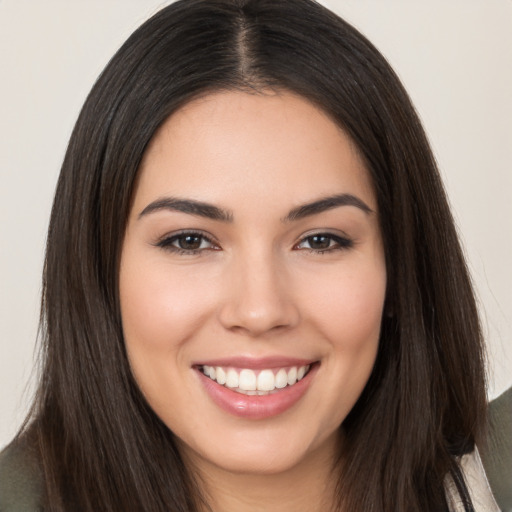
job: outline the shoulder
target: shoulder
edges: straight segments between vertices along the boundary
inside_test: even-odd
[[[41,501],[41,497],[43,488],[41,475],[38,466],[36,457],[27,445],[22,441],[15,441],[0,452],[0,512],[38,512],[42,510]]]
[[[483,464],[491,487],[498,503],[503,511],[512,511],[512,388],[510,388],[490,403],[489,410],[489,433],[486,446],[482,447],[481,452]]]

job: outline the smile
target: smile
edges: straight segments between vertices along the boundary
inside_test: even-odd
[[[285,388],[293,386],[298,382],[303,379],[310,369],[310,365],[296,366],[271,369],[263,369],[259,370],[228,368],[229,367],[203,365],[200,368],[203,374],[219,384],[235,392],[251,396],[262,396],[276,393]]]
[[[262,420],[277,416],[291,409],[303,399],[318,372],[320,365],[319,361],[303,360],[278,357],[272,357],[258,359],[239,357],[198,363],[193,366],[206,394],[216,405],[229,414],[250,420]]]

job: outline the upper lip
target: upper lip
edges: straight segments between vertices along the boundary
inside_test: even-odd
[[[279,356],[256,357],[246,356],[240,356],[230,357],[211,359],[199,361],[194,363],[193,366],[213,366],[252,369],[256,370],[261,369],[280,368],[284,367],[303,366],[313,364],[315,361],[311,359],[295,358],[277,355]]]

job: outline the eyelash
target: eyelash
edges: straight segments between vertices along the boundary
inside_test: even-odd
[[[209,237],[203,233],[198,231],[184,231],[165,237],[156,243],[156,246],[168,251],[178,254],[189,255],[194,255],[206,250],[218,250],[219,246]],[[186,249],[172,245],[172,244],[188,237],[195,237],[201,240],[201,246],[205,241],[213,246],[213,247],[192,249]]]
[[[317,254],[323,254],[331,252],[344,250],[351,249],[354,245],[354,240],[350,239],[350,238],[332,234],[333,233],[317,232],[319,233],[314,233],[302,238],[300,242],[295,245],[294,248],[300,248],[298,247],[307,241],[311,244],[311,240],[315,238],[323,238],[329,240],[329,247],[324,249],[304,248],[303,249],[309,252]],[[331,246],[331,242],[335,242],[333,246]]]
[[[183,231],[163,238],[155,244],[158,247],[171,252],[182,255],[195,255],[207,250],[220,250],[219,245],[215,243],[212,239],[201,232],[197,231]],[[329,233],[320,232],[311,234],[301,239],[293,248],[299,250],[306,250],[311,253],[318,254],[323,254],[337,251],[351,249],[354,245],[354,241],[349,238]],[[314,238],[321,238],[329,240],[329,245],[326,249],[300,248],[301,245],[309,241],[309,245]],[[194,249],[185,249],[172,244],[176,243],[188,237],[194,237],[200,240],[200,246]],[[212,247],[201,247],[205,241]],[[334,245],[330,244],[334,241]]]

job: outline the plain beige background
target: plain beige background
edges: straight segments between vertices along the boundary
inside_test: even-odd
[[[359,28],[387,57],[404,82],[424,122],[445,179],[481,304],[490,357],[490,396],[495,396],[512,384],[512,44],[512,0],[326,0],[322,2]],[[0,449],[12,437],[25,414],[30,400],[45,236],[54,188],[71,129],[90,87],[110,57],[132,31],[166,2],[149,0],[0,0]]]

